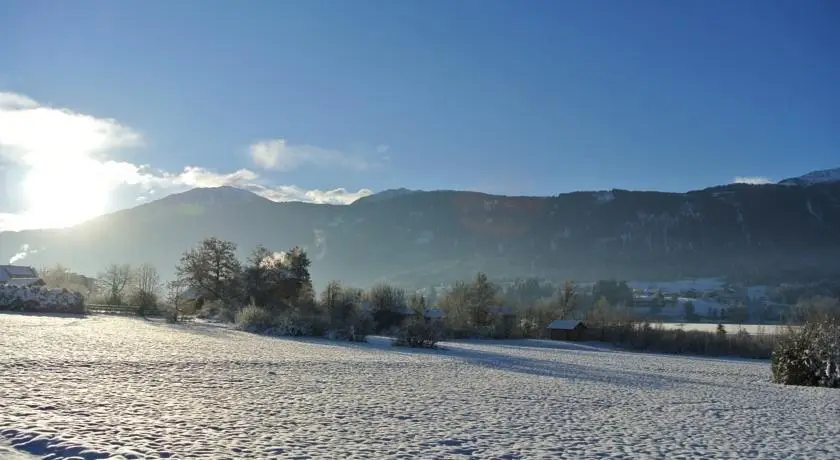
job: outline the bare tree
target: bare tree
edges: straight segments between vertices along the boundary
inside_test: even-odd
[[[147,293],[157,295],[159,294],[162,286],[159,274],[155,267],[149,264],[143,264],[136,269],[134,273],[134,291],[140,293]]]
[[[132,303],[140,307],[140,313],[141,315],[148,311],[156,309],[162,286],[161,280],[158,272],[155,267],[149,264],[144,264],[135,269],[133,275],[133,282],[131,298]]]
[[[552,299],[552,306],[555,313],[556,319],[567,319],[577,306],[577,295],[575,285],[569,281],[566,281],[563,286],[555,295]]]
[[[132,279],[132,270],[129,264],[118,265],[116,264],[111,264],[103,272],[98,275],[98,282],[100,289],[104,292],[107,297],[106,301],[111,304],[118,305],[123,305],[125,298],[125,292]]]

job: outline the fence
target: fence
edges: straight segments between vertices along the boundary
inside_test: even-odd
[[[106,314],[115,315],[127,315],[136,316],[139,310],[139,306],[116,305],[94,304],[86,304],[86,309],[88,313]]]
[[[138,316],[140,308],[139,306],[119,305],[93,304],[86,304],[85,306],[87,313],[92,314],[120,315],[131,316]],[[183,314],[179,315],[179,322],[191,322],[195,319],[193,315],[186,315]],[[150,317],[161,317],[163,313],[158,310],[154,310],[152,311],[147,311],[143,316]]]

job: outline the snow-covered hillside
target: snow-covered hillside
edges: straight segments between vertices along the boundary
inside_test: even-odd
[[[782,185],[811,185],[819,183],[834,182],[840,181],[840,168],[836,168],[832,169],[814,171],[799,177],[786,179],[779,182]]]
[[[840,458],[840,427],[837,423],[840,391],[825,389],[788,388],[771,384],[767,361],[721,360],[625,353],[581,344],[540,341],[467,342],[448,344],[446,351],[415,351],[392,348],[379,339],[367,344],[267,338],[201,324],[174,326],[128,318],[95,317],[87,319],[0,315],[0,437],[18,449],[56,460],[71,458],[450,458],[515,459],[658,458]]]

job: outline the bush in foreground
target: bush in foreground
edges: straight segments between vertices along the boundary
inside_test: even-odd
[[[840,316],[809,323],[798,329],[789,330],[782,338],[773,352],[771,360],[771,368],[773,376],[773,382],[788,385],[840,388]]]

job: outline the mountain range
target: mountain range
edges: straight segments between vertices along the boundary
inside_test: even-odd
[[[361,287],[382,280],[416,288],[473,276],[478,269],[498,278],[537,276],[554,280],[640,279],[659,280],[707,276],[727,276],[757,280],[772,277],[830,276],[840,273],[840,169],[817,172],[767,185],[732,184],[682,193],[618,190],[568,193],[549,197],[500,196],[475,192],[391,190],[368,196],[348,205],[334,205],[271,201],[248,191],[229,187],[195,189],[100,217],[71,228],[0,233],[0,255],[17,254],[21,247],[36,249],[19,262],[41,267],[60,263],[77,272],[93,275],[110,263],[152,263],[168,278],[182,253],[203,238],[211,235],[237,242],[242,258],[258,243],[278,252],[298,245],[307,249],[313,260],[312,275],[319,284],[335,278]]]

